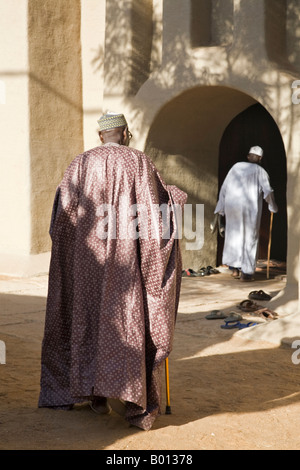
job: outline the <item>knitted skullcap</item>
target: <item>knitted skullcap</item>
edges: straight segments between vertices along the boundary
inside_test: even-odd
[[[117,113],[109,112],[104,115],[97,121],[99,125],[101,131],[106,130],[107,130],[119,127],[127,126],[127,122],[123,114]]]

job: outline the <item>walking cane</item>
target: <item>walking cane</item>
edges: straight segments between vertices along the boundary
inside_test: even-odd
[[[273,212],[271,212],[270,221],[269,239],[268,248],[268,252],[267,269],[267,279],[269,279],[269,275],[270,259],[271,246],[272,234],[273,216]]]
[[[170,397],[169,377],[169,369],[168,358],[166,358],[165,361],[165,370],[166,388],[166,409],[165,414],[171,414]]]

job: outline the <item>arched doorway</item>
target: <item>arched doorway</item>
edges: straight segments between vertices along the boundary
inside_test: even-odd
[[[248,150],[248,141],[253,145],[261,145],[269,156],[265,160],[266,168],[271,176],[273,186],[277,193],[281,192],[278,202],[280,206],[281,214],[286,214],[285,190],[286,180],[284,151],[276,158],[276,162],[280,161],[280,171],[285,185],[281,185],[281,178],[277,181],[280,173],[273,173],[274,168],[269,168],[269,164],[272,160],[272,148],[277,155],[279,146],[278,141],[282,144],[279,131],[271,117],[257,102],[253,97],[233,88],[222,86],[199,86],[185,91],[163,105],[154,118],[150,128],[145,145],[145,152],[151,157],[167,184],[175,184],[188,194],[188,205],[204,204],[204,245],[200,250],[190,251],[186,249],[187,244],[184,236],[181,244],[184,268],[198,269],[203,266],[218,264],[217,259],[219,253],[217,240],[215,234],[211,234],[210,227],[218,196],[218,189],[230,166],[239,158],[244,149]],[[266,125],[252,126],[251,132],[241,132],[240,137],[231,132],[230,124],[238,117],[243,121],[243,111],[252,109],[252,105],[263,112]],[[286,249],[286,240],[282,240],[282,254]],[[237,146],[236,157],[233,156],[232,147]],[[274,231],[274,238],[279,235],[277,227]],[[274,241],[273,246],[278,248],[279,241]],[[231,134],[235,143],[231,144],[229,138]],[[224,156],[219,164],[220,154]],[[276,141],[272,143],[276,133]],[[256,111],[255,118],[260,113]],[[273,221],[278,225],[278,219]],[[256,128],[257,134],[253,133]],[[261,134],[261,139],[257,140]]]
[[[250,148],[255,145],[261,146],[264,150],[264,157],[262,161],[262,165],[268,173],[270,177],[271,186],[273,187],[277,204],[279,209],[278,213],[274,217],[272,235],[271,258],[280,261],[286,261],[287,241],[287,220],[286,197],[287,172],[286,165],[286,156],[283,142],[278,128],[271,115],[267,112],[265,108],[259,104],[254,104],[236,116],[230,123],[225,130],[220,143],[219,150],[219,190],[229,170],[237,161],[244,161]],[[261,224],[259,247],[259,258],[266,259],[268,252],[268,245],[270,229],[270,214],[264,202]],[[219,238],[218,243],[217,264],[221,264],[223,244],[223,239]]]

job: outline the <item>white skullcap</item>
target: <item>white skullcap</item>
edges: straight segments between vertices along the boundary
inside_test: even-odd
[[[251,147],[249,151],[249,154],[254,154],[262,157],[263,155],[263,150],[262,148],[258,146],[253,146],[255,147]]]

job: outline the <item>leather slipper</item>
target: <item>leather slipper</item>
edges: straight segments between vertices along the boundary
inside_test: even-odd
[[[111,412],[111,407],[108,402],[107,399],[99,399],[96,397],[88,403],[90,407],[95,413],[100,414],[110,414]]]
[[[267,294],[262,290],[258,290],[260,291],[253,291],[249,293],[248,298],[252,300],[256,300],[267,301],[271,300],[271,296]]]
[[[218,269],[214,268],[211,266],[207,266],[206,270],[208,274],[218,274],[220,271]]]
[[[270,309],[266,308],[261,308],[263,309],[258,310],[252,313],[256,316],[259,316],[267,320],[274,320],[278,319],[278,314]]]
[[[239,309],[245,312],[253,312],[261,309],[264,308],[263,306],[259,305],[254,302],[250,300],[243,300],[238,306]]]
[[[212,312],[205,317],[208,320],[213,320],[224,319],[228,317],[229,316],[225,314],[219,310],[213,310]]]

